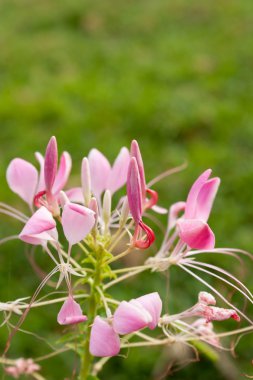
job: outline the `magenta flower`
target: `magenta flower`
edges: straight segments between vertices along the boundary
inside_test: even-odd
[[[118,335],[115,331],[111,324],[107,321],[98,316],[94,320],[91,331],[90,341],[90,345],[89,349],[91,354],[98,357],[108,357],[115,356],[119,353],[120,349],[120,339]]]
[[[58,167],[58,151],[56,138],[53,136],[48,143],[45,155],[44,168],[44,175],[45,189],[41,191],[35,196],[34,201],[37,207],[44,205],[55,215],[59,216],[58,197],[60,192],[64,187],[67,182],[71,169],[72,164],[70,155],[66,152],[63,152],[62,156],[61,156],[59,168]],[[46,196],[46,200],[43,199],[44,194]]]
[[[135,230],[132,243],[134,247],[141,249],[145,249],[149,247],[154,241],[155,237],[154,233],[150,227],[145,224],[142,220],[143,208],[143,197],[141,185],[141,178],[136,158],[132,157],[129,164],[127,180],[127,193],[129,208],[132,216],[135,222]],[[144,232],[146,236],[144,241],[141,236],[141,235],[141,231],[145,231]]]
[[[59,312],[57,318],[57,320],[60,325],[64,325],[77,324],[83,322],[87,320],[87,316],[83,315],[82,312],[80,305],[75,301],[71,295],[69,295],[67,299],[64,303]]]
[[[179,231],[179,235],[182,241],[192,248],[197,249],[213,249],[215,245],[215,237],[213,232],[207,223],[212,206],[221,180],[218,177],[210,179],[209,178],[211,174],[210,168],[200,175],[193,185],[189,192],[185,206],[185,212],[183,217],[177,221],[177,226]]]
[[[99,200],[101,195],[103,191],[108,190],[113,194],[126,183],[127,175],[127,171],[129,163],[129,152],[127,148],[123,147],[116,158],[112,167],[107,159],[101,152],[96,149],[91,150],[88,156],[89,165],[91,181],[91,190],[95,197]]]
[[[153,329],[157,326],[161,314],[162,306],[162,302],[158,293],[154,292],[156,293],[151,293],[130,301],[128,302],[124,301],[120,303],[114,314],[113,319],[113,327],[116,332],[120,334],[128,334],[137,331],[146,327]]]
[[[18,237],[23,241],[30,244],[36,245],[40,245],[45,246],[48,241],[58,241],[58,234],[56,228],[56,223],[51,213],[43,206],[37,210],[27,222]]]

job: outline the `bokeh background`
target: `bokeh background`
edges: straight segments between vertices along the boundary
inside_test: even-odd
[[[129,146],[131,139],[137,138],[142,148],[148,180],[168,168],[188,161],[188,168],[180,174],[174,175],[158,184],[161,205],[168,207],[172,202],[185,199],[189,187],[197,175],[209,166],[223,180],[210,222],[216,234],[217,246],[239,247],[253,252],[253,193],[253,51],[252,46],[253,24],[253,0],[222,0],[218,2],[193,0],[116,0],[99,1],[95,0],[0,0],[0,195],[0,199],[25,210],[25,206],[7,187],[5,176],[6,167],[12,158],[18,156],[34,162],[34,150],[44,152],[48,140],[52,134],[57,136],[60,150],[68,150],[72,155],[74,163],[71,184],[78,184],[81,158],[93,147],[97,147],[112,160],[123,145]],[[224,353],[216,363],[202,354],[200,363],[192,363],[181,371],[173,374],[173,379],[239,379],[246,373],[252,375],[253,337],[249,335],[242,338],[237,348],[235,357]],[[131,297],[156,289],[167,299],[171,312],[182,310],[193,303],[201,286],[175,267],[172,272],[170,290],[166,297],[166,276],[144,276],[128,282],[128,287],[121,286],[116,290],[118,298]],[[0,265],[0,302],[32,294],[39,281],[26,261],[24,245],[17,241],[1,246]],[[172,352],[157,350],[147,349],[126,352],[128,359],[116,358],[107,365],[101,379],[122,380],[159,379],[162,371],[171,364]],[[61,331],[55,321],[58,305],[31,312],[23,326],[54,343]],[[51,350],[45,343],[20,332],[15,338],[10,353],[14,356],[40,356]],[[47,379],[58,380],[70,377],[75,357],[71,354],[64,354],[43,364],[43,373]],[[1,237],[20,232],[21,225],[1,215]],[[253,265],[248,261],[243,276],[250,289],[253,285],[252,274]],[[227,266],[236,274],[242,269],[234,262]],[[0,333],[2,351],[7,334],[3,328]],[[234,323],[225,323],[216,328],[235,328]],[[222,259],[212,257],[211,262],[219,263]],[[247,313],[252,316],[252,311],[249,307]],[[213,280],[215,286],[222,287]]]

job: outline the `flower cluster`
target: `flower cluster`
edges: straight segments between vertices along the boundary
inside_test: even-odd
[[[219,336],[214,330],[212,321],[221,321],[231,318],[238,322],[241,318],[253,324],[249,317],[215,288],[194,271],[198,271],[220,280],[253,304],[253,295],[240,280],[219,266],[196,260],[197,255],[208,253],[237,257],[238,253],[247,254],[242,251],[225,248],[215,249],[215,234],[207,223],[220,182],[218,177],[212,178],[210,168],[201,174],[192,186],[185,202],[180,201],[172,205],[168,210],[157,205],[158,193],[150,187],[163,178],[181,169],[177,168],[164,173],[147,184],[142,156],[137,141],[133,140],[130,149],[122,148],[112,166],[104,155],[96,149],[92,149],[87,157],[82,158],[80,186],[66,189],[72,163],[69,153],[63,152],[58,166],[58,150],[56,138],[52,137],[47,146],[44,156],[36,151],[35,156],[40,166],[39,173],[34,165],[21,158],[12,159],[7,170],[8,187],[29,205],[30,215],[26,215],[4,203],[0,203],[0,212],[21,221],[23,226],[17,237],[30,246],[40,247],[49,258],[53,268],[44,278],[29,301],[25,298],[10,302],[0,302],[0,308],[5,317],[3,324],[11,328],[10,319],[13,313],[20,315],[20,320],[10,334],[5,351],[5,357],[15,333],[20,327],[30,309],[54,303],[63,302],[56,319],[60,325],[68,326],[73,335],[77,330],[70,327],[79,324],[78,343],[74,346],[66,343],[65,350],[74,349],[81,357],[80,380],[85,380],[91,373],[96,375],[105,362],[94,361],[94,357],[108,358],[117,355],[123,348],[154,345],[169,345],[178,340],[192,343],[199,339],[212,346],[222,347]],[[113,286],[144,271],[168,271],[172,265],[180,268],[199,281],[226,304],[229,308],[217,307],[215,296],[202,290],[195,305],[179,313],[162,315],[162,301],[160,295],[155,291],[127,301],[116,301],[107,291]],[[132,252],[153,249],[156,235],[155,230],[147,221],[151,212],[168,215],[168,222],[161,247],[142,265],[117,269],[113,263]],[[55,286],[57,290],[65,282],[67,291],[66,297],[39,301],[38,296],[43,287],[55,275],[59,276]],[[40,368],[30,360],[18,359],[13,366],[4,368],[6,372],[16,378],[21,374],[36,374]],[[159,338],[155,338],[140,330],[160,328]],[[2,239],[1,244],[12,239],[17,235]],[[115,194],[126,185],[126,193]]]

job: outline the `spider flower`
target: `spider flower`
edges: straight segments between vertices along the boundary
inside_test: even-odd
[[[162,306],[162,302],[158,293],[154,292],[135,299],[133,299],[128,302],[122,301],[116,310],[114,314],[113,321],[113,327],[115,331],[119,334],[128,334],[137,331],[146,327],[153,329],[157,326],[158,321],[161,314]]]
[[[145,224],[142,220],[143,208],[143,202],[141,184],[141,178],[136,158],[132,157],[129,164],[127,180],[127,193],[129,208],[134,221],[135,221],[135,230],[132,243],[134,247],[141,249],[145,249],[149,247],[154,241],[155,237],[154,233],[150,227]],[[141,230],[143,230],[146,236],[144,241],[141,237]]]
[[[213,249],[215,245],[215,237],[213,232],[207,223],[216,194],[221,180],[217,177],[209,179],[212,170],[208,169],[198,177],[191,188],[186,201],[184,216],[177,221],[177,226],[179,231],[179,235],[182,241],[186,243],[190,247],[194,249]]]
[[[115,356],[119,353],[120,349],[120,339],[118,335],[115,331],[112,325],[107,321],[98,316],[95,319],[91,329],[90,344],[89,349],[91,354],[98,357],[108,357]]]
[[[5,368],[5,372],[9,375],[16,379],[20,377],[22,375],[32,375],[39,371],[41,367],[37,364],[31,359],[27,359],[21,358],[16,360],[13,366],[9,366]]]
[[[57,318],[57,320],[60,325],[64,325],[77,324],[83,322],[87,320],[87,316],[83,315],[80,305],[75,301],[71,295],[70,295],[64,303],[59,312]]]
[[[95,197],[99,200],[103,191],[108,190],[113,194],[119,189],[126,183],[127,175],[127,171],[129,163],[129,152],[127,148],[123,147],[120,151],[112,167],[106,157],[97,149],[92,149],[88,155],[89,169],[87,169],[87,164],[83,167],[83,171],[89,170],[90,174],[91,190]],[[84,182],[82,186],[85,186]],[[85,173],[83,177],[85,178]]]
[[[43,206],[37,210],[27,222],[18,237],[23,241],[30,244],[36,245],[40,245],[45,246],[48,241],[58,241],[58,234],[56,228],[56,223],[52,215],[46,207]]]

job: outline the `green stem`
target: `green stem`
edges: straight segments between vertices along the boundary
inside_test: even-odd
[[[97,306],[99,302],[100,295],[96,288],[100,286],[102,281],[102,273],[101,273],[103,261],[103,250],[99,248],[95,253],[96,258],[96,262],[94,270],[94,276],[90,291],[88,311],[88,326],[86,334],[86,339],[84,347],[84,353],[81,362],[81,367],[80,371],[79,380],[86,380],[91,372],[91,365],[94,357],[90,354],[89,349],[91,329],[91,325],[93,322],[96,315],[97,310]]]

